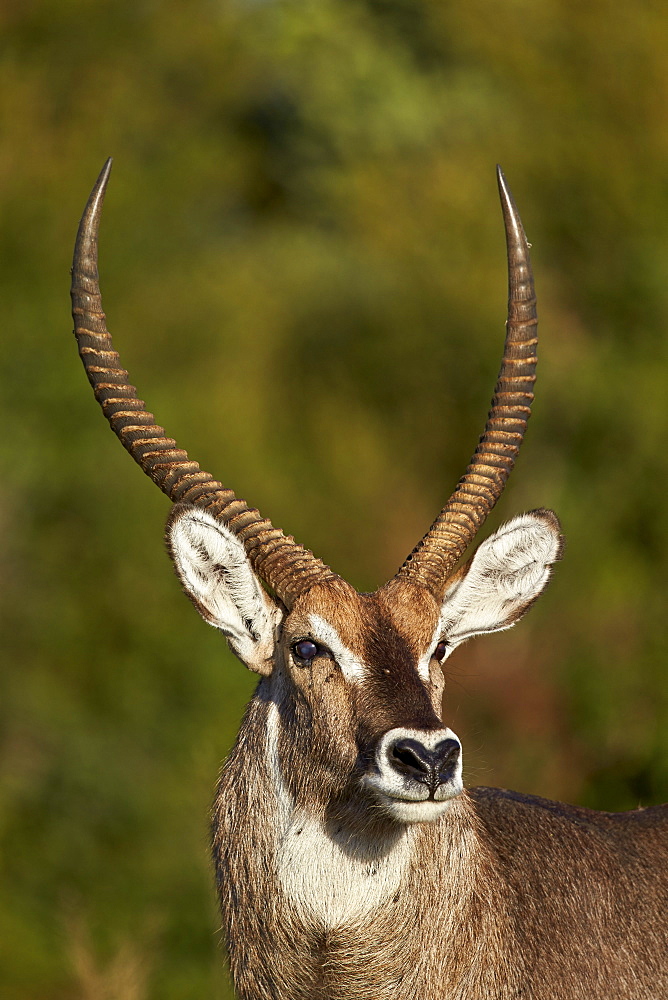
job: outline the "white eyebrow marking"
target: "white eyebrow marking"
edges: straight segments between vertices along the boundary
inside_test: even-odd
[[[441,613],[430,643],[427,650],[419,660],[417,666],[417,671],[421,680],[426,683],[430,681],[430,662],[435,650],[435,647],[442,638],[445,630],[443,616]],[[455,647],[447,644],[445,654],[441,663],[442,665],[453,651]]]
[[[420,678],[423,682],[428,683],[430,679],[430,662],[436,645],[439,639],[442,628],[442,624],[439,618],[428,648],[419,660],[417,666],[417,671]]]
[[[365,666],[342,642],[335,628],[327,621],[318,614],[313,613],[308,616],[314,639],[319,640],[331,651],[341,670],[346,680],[353,682],[364,680],[367,675]]]

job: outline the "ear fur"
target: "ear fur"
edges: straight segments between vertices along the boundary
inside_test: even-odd
[[[242,543],[228,528],[201,508],[179,503],[173,508],[167,523],[166,535],[168,550],[185,591],[205,620],[222,631],[234,653],[252,670],[265,675],[271,672],[276,630],[282,616],[278,604],[267,594],[252,568]]]
[[[563,543],[558,517],[551,511],[540,509],[520,515],[505,524],[479,546],[473,557],[447,589],[441,611],[442,634],[451,650],[473,635],[510,628],[523,616],[544,589],[549,581],[553,564],[561,558]]]

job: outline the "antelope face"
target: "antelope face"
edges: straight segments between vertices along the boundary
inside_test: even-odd
[[[320,813],[343,808],[376,817],[379,811],[397,823],[438,820],[462,789],[462,748],[457,736],[442,722],[443,663],[455,647],[473,635],[506,628],[516,622],[545,586],[560,546],[558,522],[551,512],[534,512],[515,519],[484,542],[467,565],[448,581],[442,600],[410,579],[395,578],[375,594],[359,594],[341,578],[327,580],[299,596],[290,611],[264,591],[237,536],[199,507],[180,505],[175,508],[168,526],[169,548],[182,584],[204,618],[223,632],[233,650],[248,667],[268,677],[264,685],[271,709],[268,724],[282,783],[294,804]]]
[[[403,602],[397,593],[358,594],[344,580],[312,590],[297,603],[283,625],[281,658],[287,680],[285,686],[292,708],[282,709],[291,745],[300,747],[304,760],[320,759],[309,796],[323,795],[323,770],[332,776],[325,793],[330,803],[347,797],[364,810],[364,804],[404,821],[431,819],[442,813],[447,800],[461,791],[461,749],[458,739],[441,721],[443,676],[433,635],[439,618],[437,602],[425,591],[405,584],[400,587]],[[302,779],[292,791],[303,797],[305,783]]]

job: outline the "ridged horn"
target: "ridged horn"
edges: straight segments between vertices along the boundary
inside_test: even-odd
[[[426,587],[438,598],[442,596],[448,577],[500,497],[519,451],[530,414],[537,361],[537,322],[536,301],[528,245],[520,217],[502,171],[497,166],[497,176],[506,236],[508,267],[508,314],[503,358],[485,429],[466,471],[449,500],[428,531],[398,571],[395,578],[407,578]]]
[[[112,163],[109,157],[89,197],[80,223],[74,251],[71,292],[75,333],[81,358],[96,398],[112,429],[126,449],[143,470],[173,502],[190,503],[206,509],[239,537],[258,576],[290,607],[300,595],[317,583],[339,579],[328,567],[290,537],[285,535],[254,509],[206,472],[169,438],[139,397],[114,348],[102,308],[98,270],[98,236],[101,211]]]

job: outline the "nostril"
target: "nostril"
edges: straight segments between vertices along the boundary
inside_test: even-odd
[[[441,742],[434,748],[433,755],[434,766],[440,775],[452,769],[457,765],[460,755],[461,747],[458,741],[453,739],[448,739]]]
[[[430,756],[426,748],[416,741],[411,739],[404,739],[398,741],[391,746],[389,754],[390,761],[395,768],[402,773],[418,778],[428,777],[431,771]]]

